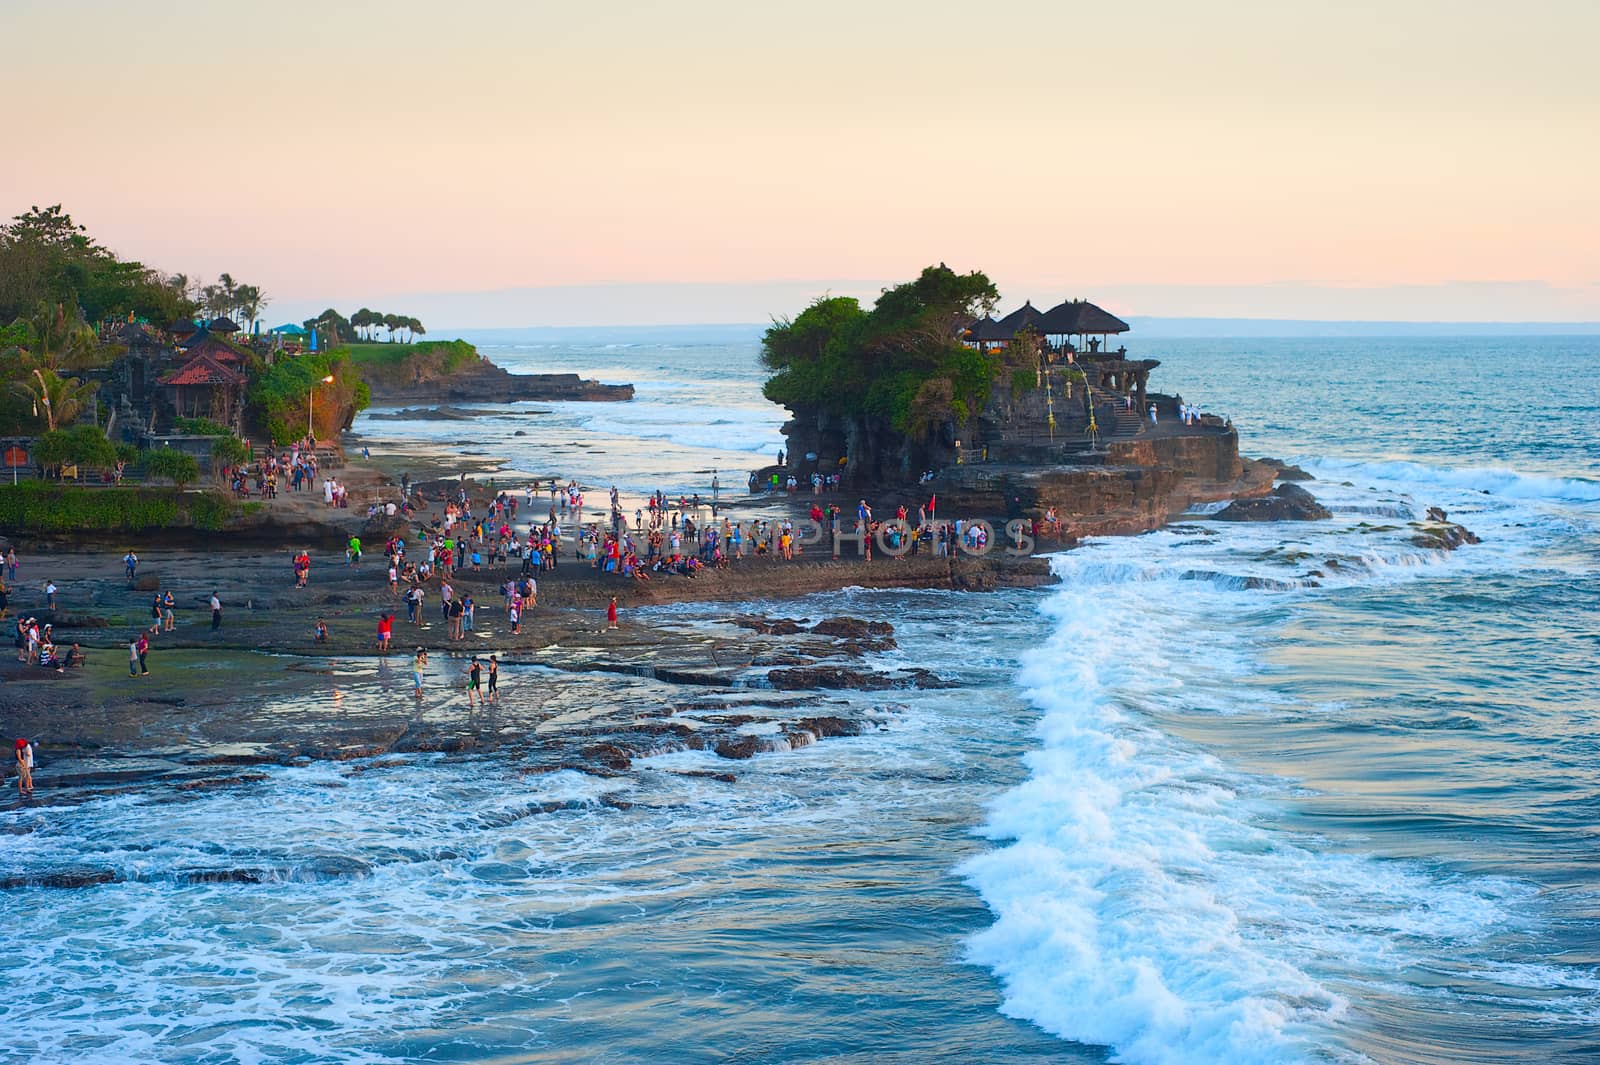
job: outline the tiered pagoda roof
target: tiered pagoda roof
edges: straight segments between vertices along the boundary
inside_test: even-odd
[[[1084,300],[1073,300],[1064,302],[1043,313],[1034,324],[1036,331],[1048,335],[1110,334],[1127,332],[1130,328],[1127,323],[1096,305]]]

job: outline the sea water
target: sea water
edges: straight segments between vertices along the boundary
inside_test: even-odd
[[[177,796],[154,789],[52,805],[44,766],[38,804],[0,813],[0,877],[9,937],[0,972],[8,1051],[32,1061],[646,1061],[1583,1062],[1600,1060],[1599,700],[1594,684],[1600,587],[1600,340],[1469,339],[1161,341],[1159,385],[1238,422],[1245,451],[1299,461],[1334,518],[1317,523],[1231,525],[1196,515],[1145,537],[1100,539],[1054,559],[1059,586],[986,595],[850,591],[754,609],[811,616],[843,611],[895,621],[899,645],[880,664],[926,666],[962,685],[951,690],[840,695],[876,725],[864,735],[731,763],[704,752],[661,752],[621,778],[535,773],[508,755],[421,755],[361,772],[340,763],[268,770],[267,781]],[[674,493],[706,489],[707,471],[776,449],[782,413],[762,405],[753,341],[656,344],[630,333],[616,343],[492,350],[506,364],[654,384],[627,406],[578,405],[503,423],[416,423],[415,434],[505,457],[514,468]],[[1451,553],[1413,545],[1407,522],[1440,505],[1484,540]],[[570,683],[608,698],[605,679],[510,671],[507,698]],[[53,870],[111,869],[120,882],[70,890],[25,886]],[[264,883],[208,883],[206,872],[268,870]],[[688,616],[727,635],[728,608],[706,604]],[[559,454],[576,428],[591,447]],[[734,782],[684,772],[733,770]]]

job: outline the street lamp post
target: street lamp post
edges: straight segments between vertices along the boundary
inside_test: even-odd
[[[308,437],[314,444],[315,440],[313,419],[314,407],[314,399],[316,383],[314,383],[308,391]],[[318,383],[323,384],[333,383],[334,379],[332,374],[322,377]]]

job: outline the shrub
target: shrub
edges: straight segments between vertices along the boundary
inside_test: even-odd
[[[15,486],[0,486],[0,524],[8,530],[40,532],[105,531],[136,531],[169,527],[177,522],[181,512],[178,500],[171,493],[129,488],[90,488],[41,482],[25,482]]]
[[[144,454],[143,463],[146,474],[170,480],[181,489],[199,478],[199,468],[197,460],[191,454],[170,448],[161,448],[148,451]]]
[[[249,449],[245,442],[236,437],[229,435],[213,442],[210,453],[214,466],[219,468],[223,466],[237,466],[247,461],[249,457]]]
[[[173,429],[178,433],[188,435],[211,436],[227,436],[232,435],[228,428],[210,419],[202,418],[177,417],[173,419]]]
[[[113,466],[117,460],[117,450],[96,426],[86,425],[66,429],[49,431],[38,437],[34,447],[34,455],[39,464],[47,469],[55,469],[67,464],[103,469]]]

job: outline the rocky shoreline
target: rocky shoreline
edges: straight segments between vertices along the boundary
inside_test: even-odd
[[[633,399],[633,384],[607,384],[581,378],[578,374],[514,374],[486,360],[447,376],[403,384],[382,380],[369,381],[372,404],[380,406],[418,405],[434,406],[461,403],[540,401],[620,402]]]
[[[731,762],[879,727],[896,712],[895,692],[948,687],[951,679],[882,659],[896,650],[893,626],[879,618],[819,617],[749,612],[844,588],[982,591],[1037,587],[1055,581],[1045,552],[1069,548],[1082,536],[1141,532],[1164,525],[1199,501],[1231,499],[1239,520],[1319,520],[1327,515],[1307,492],[1284,481],[1310,477],[1276,463],[1241,460],[1220,470],[1208,454],[1199,472],[1235,472],[1227,481],[1162,463],[1019,471],[973,466],[941,489],[1003,528],[1008,505],[1072,504],[1058,538],[1042,540],[1029,555],[834,559],[825,546],[806,548],[798,559],[753,558],[694,577],[618,580],[570,558],[540,580],[539,605],[521,634],[510,634],[500,613],[500,571],[462,572],[452,582],[481,605],[478,630],[465,641],[448,641],[433,600],[421,626],[405,625],[403,606],[382,580],[381,559],[350,567],[336,551],[353,531],[376,547],[386,530],[356,509],[334,510],[305,493],[254,510],[249,528],[159,545],[133,544],[144,558],[139,581],[123,578],[120,545],[101,550],[40,540],[21,544],[29,579],[53,578],[62,589],[59,611],[42,610],[18,593],[11,606],[56,624],[58,641],[88,649],[89,666],[62,674],[9,660],[0,665],[0,729],[36,740],[41,782],[56,803],[152,787],[176,798],[200,788],[261,785],[270,767],[333,759],[363,773],[401,755],[488,753],[518,760],[529,774],[567,769],[605,777],[625,773],[635,758],[681,749],[708,750]],[[179,629],[152,639],[152,678],[126,676],[126,640],[149,623],[149,598],[158,587],[178,597]],[[468,711],[459,677],[468,656],[497,653],[508,673],[503,704]],[[811,498],[780,493],[730,501],[736,514],[800,515]],[[360,493],[391,494],[394,456],[340,472]],[[1431,510],[1413,542],[1448,550],[1477,538]],[[410,649],[426,645],[443,673],[430,676],[425,699],[413,700],[408,679]],[[308,588],[294,589],[287,558],[296,547],[322,547]],[[396,612],[394,649],[384,656],[375,647],[375,619]],[[442,494],[447,481],[402,457],[429,500]],[[224,626],[210,632],[204,605],[213,590],[224,601]],[[623,627],[608,632],[602,613],[613,595],[623,608]],[[327,643],[312,642],[312,625],[321,617],[330,627]]]

